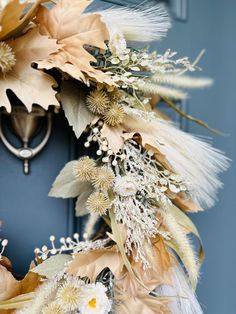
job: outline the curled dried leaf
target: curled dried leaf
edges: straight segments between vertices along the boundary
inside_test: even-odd
[[[11,0],[6,5],[0,13],[0,40],[5,40],[12,37],[20,34],[29,23],[35,16],[37,12],[40,3],[45,2],[45,0],[36,0],[33,4],[29,6],[29,1]]]

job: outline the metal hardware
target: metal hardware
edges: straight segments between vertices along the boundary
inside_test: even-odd
[[[8,150],[19,159],[23,160],[23,171],[25,175],[29,174],[30,170],[29,165],[29,161],[39,154],[45,146],[50,138],[52,127],[52,114],[39,107],[33,107],[32,112],[29,113],[23,106],[13,106],[10,114],[4,111],[0,114],[0,137],[3,143]],[[20,140],[23,145],[19,148],[15,147],[7,138],[3,129],[3,125],[7,116],[10,122],[10,129]],[[39,128],[42,121],[40,120],[46,120],[47,124],[46,128],[46,132],[40,144],[33,148],[29,146],[31,141],[36,134]]]

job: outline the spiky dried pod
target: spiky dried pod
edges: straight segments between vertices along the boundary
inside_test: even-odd
[[[91,92],[90,93],[87,97],[86,102],[86,103],[90,111],[94,113],[95,114],[100,114],[98,115],[104,114],[107,109],[109,108],[110,100],[107,93],[105,91],[101,90],[95,90]]]
[[[99,192],[95,192],[91,194],[87,201],[87,207],[90,212],[95,213],[101,215],[105,215],[110,206],[110,201],[108,197],[103,193]]]
[[[122,106],[118,104],[113,104],[109,110],[105,112],[105,113],[103,116],[104,121],[109,125],[113,127],[118,125],[122,123],[124,119],[125,115],[125,114],[124,110]]]

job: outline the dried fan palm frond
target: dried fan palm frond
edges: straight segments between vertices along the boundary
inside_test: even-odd
[[[132,137],[133,134],[138,133],[141,135],[143,147],[148,144],[156,148],[163,154],[174,171],[181,174],[182,178],[187,182],[189,182],[189,188],[192,196],[195,201],[204,207],[209,207],[213,206],[216,199],[217,190],[222,187],[222,183],[219,178],[219,174],[224,171],[229,167],[229,159],[219,150],[214,148],[208,143],[207,143],[193,135],[186,133],[177,128],[173,123],[157,118],[154,113],[146,113],[136,109],[126,109],[127,116],[131,117],[131,119],[127,119],[127,127],[129,127],[130,133],[125,135],[126,139]]]
[[[99,12],[102,16],[103,20],[107,26],[110,33],[111,38],[118,34],[122,34],[126,40],[130,41],[147,42],[158,40],[166,36],[166,34],[171,25],[170,20],[164,6],[162,5],[155,5],[153,6],[142,9],[138,7],[134,9],[128,8],[113,8],[109,9]]]

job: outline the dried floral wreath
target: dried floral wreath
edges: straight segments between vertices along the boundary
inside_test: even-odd
[[[176,53],[168,50],[163,54],[150,53],[145,49],[133,49],[129,42],[150,42],[164,37],[170,25],[168,15],[160,5],[145,9],[123,9],[113,8],[94,13],[84,12],[92,1],[88,0],[30,1],[2,0],[0,15],[0,105],[10,112],[9,89],[30,111],[34,103],[46,109],[50,106],[61,106],[78,139],[87,138],[83,143],[88,154],[79,159],[68,163],[57,177],[50,192],[51,197],[76,198],[76,216],[88,215],[83,240],[76,233],[73,237],[61,238],[57,248],[55,236],[50,236],[51,248],[44,246],[35,250],[35,261],[23,281],[16,280],[11,273],[9,260],[3,255],[8,240],[1,240],[0,263],[0,313],[44,314],[79,313],[83,314],[128,313],[176,313],[203,313],[194,293],[202,260],[204,254],[199,233],[186,214],[199,211],[214,204],[217,189],[222,187],[217,175],[228,167],[228,161],[226,157],[208,144],[180,130],[153,106],[153,96],[160,98],[184,116],[188,116],[177,108],[172,101],[186,98],[185,89],[205,87],[211,84],[210,79],[189,77],[186,72],[195,72],[200,56],[193,64],[186,57],[176,60]],[[200,241],[199,255],[194,251],[189,234],[195,235]],[[103,219],[105,227],[98,233],[95,228],[96,222]],[[190,118],[207,127],[204,122]]]

